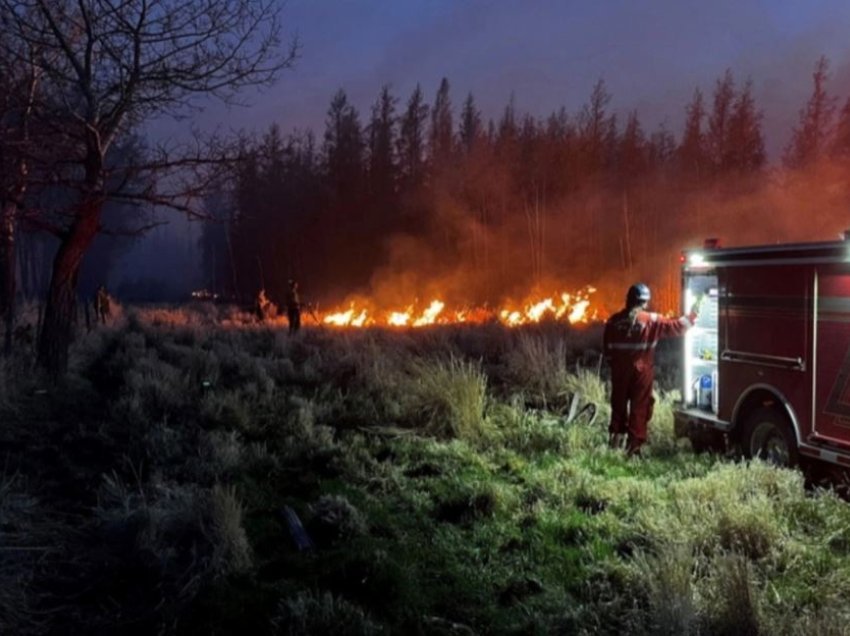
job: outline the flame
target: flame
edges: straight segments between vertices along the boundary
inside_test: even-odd
[[[420,327],[432,325],[466,323],[477,324],[496,321],[511,327],[540,322],[546,320],[566,321],[571,324],[586,323],[601,317],[598,311],[592,307],[591,296],[597,291],[594,287],[588,286],[572,293],[564,292],[541,298],[529,299],[520,303],[507,303],[496,309],[484,307],[470,307],[448,308],[445,300],[435,299],[420,310],[415,302],[402,309],[377,310],[370,302],[351,302],[348,308],[327,313],[320,319],[323,324],[336,327],[364,327],[373,326],[396,327]]]
[[[391,311],[387,323],[390,326],[407,326],[410,320],[410,315],[409,311],[401,312],[395,311]]]
[[[323,322],[329,325],[342,327],[345,326],[362,327],[368,325],[368,315],[364,308],[358,313],[353,305],[346,311],[331,313],[324,317]]]
[[[413,322],[413,326],[422,326],[434,324],[437,318],[445,306],[444,302],[437,300],[433,300],[427,309],[425,309],[422,315]]]

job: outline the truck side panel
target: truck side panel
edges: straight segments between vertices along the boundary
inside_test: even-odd
[[[811,427],[811,348],[814,267],[806,265],[756,265],[752,266],[718,268],[720,292],[720,400],[718,416],[724,420],[732,420],[739,398],[754,384],[775,387],[789,403],[798,420],[801,439],[805,439]]]

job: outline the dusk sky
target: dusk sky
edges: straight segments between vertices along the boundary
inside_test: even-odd
[[[768,153],[775,160],[808,93],[812,68],[821,53],[831,60],[834,92],[844,98],[850,91],[850,3],[845,0],[681,0],[576,2],[565,0],[502,1],[498,0],[375,0],[343,1],[289,0],[285,8],[286,31],[299,36],[303,49],[294,69],[285,73],[277,85],[260,96],[249,97],[251,108],[212,107],[199,117],[199,123],[261,130],[276,121],[284,131],[308,127],[320,134],[332,93],[342,87],[365,121],[382,84],[389,84],[402,105],[418,81],[430,102],[443,75],[449,79],[456,110],[470,90],[487,117],[498,117],[513,91],[518,111],[544,116],[563,105],[572,114],[582,107],[598,78],[604,79],[613,98],[612,107],[621,114],[635,107],[648,132],[663,123],[678,137],[686,104],[698,85],[709,97],[717,77],[730,67],[740,84],[751,76],[758,105],[764,110]]]
[[[583,106],[597,80],[603,78],[612,96],[611,106],[620,116],[635,108],[647,133],[662,125],[679,138],[685,107],[698,86],[709,101],[716,79],[729,67],[739,84],[752,77],[757,105],[763,111],[768,159],[777,161],[810,91],[812,69],[821,53],[830,59],[832,79],[829,89],[843,101],[850,95],[850,3],[846,0],[657,0],[653,1],[483,0],[367,0],[349,1],[289,0],[284,10],[285,32],[300,39],[302,52],[293,69],[285,71],[277,84],[260,95],[244,95],[249,107],[208,106],[195,120],[203,128],[240,129],[262,133],[274,122],[285,132],[310,127],[320,139],[332,93],[344,88],[364,124],[382,85],[389,83],[401,109],[418,81],[430,103],[443,76],[449,79],[455,112],[471,90],[485,117],[498,118],[513,92],[517,111],[543,117],[564,105],[572,115]],[[180,255],[181,262],[197,260],[191,252],[196,241],[182,223],[175,223],[140,242],[127,262],[159,262],[166,273],[177,265],[162,256],[166,251]],[[158,123],[157,131],[169,135],[185,131],[185,123]]]

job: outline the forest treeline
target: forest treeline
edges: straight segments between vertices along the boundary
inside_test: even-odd
[[[561,108],[543,119],[516,111],[513,95],[498,118],[485,120],[471,93],[458,103],[447,79],[442,80],[430,104],[420,85],[403,101],[385,85],[366,115],[360,113],[342,89],[332,97],[321,138],[308,129],[284,136],[275,124],[254,144],[246,144],[233,187],[211,198],[210,211],[218,222],[206,225],[202,239],[203,268],[210,290],[247,300],[262,286],[280,299],[288,278],[298,278],[311,297],[336,301],[356,291],[392,301],[432,293],[467,302],[484,302],[525,293],[535,287],[551,289],[645,278],[673,299],[679,250],[720,234],[726,242],[820,239],[816,232],[832,231],[837,211],[848,204],[846,185],[817,203],[823,224],[814,223],[802,206],[813,205],[812,188],[823,195],[823,180],[843,172],[850,158],[850,99],[843,103],[828,92],[829,64],[823,57],[814,66],[811,95],[803,107],[782,158],[782,168],[768,168],[761,110],[754,97],[752,80],[740,82],[728,69],[706,93],[698,87],[687,105],[683,130],[647,130],[635,110],[618,119],[603,81],[598,81],[585,105],[575,114]]]

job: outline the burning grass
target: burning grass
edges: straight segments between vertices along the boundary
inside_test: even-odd
[[[341,327],[425,327],[435,325],[468,324],[478,325],[493,322],[512,327],[538,323],[545,321],[562,322],[568,324],[586,323],[600,318],[600,311],[592,305],[592,297],[597,290],[589,285],[574,292],[559,291],[552,294],[541,294],[530,296],[521,301],[505,301],[497,307],[481,306],[475,307],[463,306],[450,308],[444,300],[434,299],[427,303],[413,302],[394,308],[382,307],[371,299],[353,298],[343,307],[332,309],[322,315],[314,314],[312,318],[328,326]]]
[[[607,381],[596,352],[600,329],[548,324],[513,330],[497,325],[342,332],[310,327],[293,339],[277,328],[247,323],[214,327],[204,312],[131,313],[126,323],[87,334],[74,349],[74,374],[65,389],[36,395],[37,377],[6,394],[2,439],[18,444],[0,481],[0,622],[9,633],[93,633],[132,623],[137,633],[506,633],[768,634],[845,633],[849,614],[842,592],[850,586],[850,510],[830,492],[807,492],[798,473],[692,453],[688,443],[673,438],[671,387],[660,385],[646,458],[633,462],[606,447]],[[314,547],[298,550],[287,508],[295,512]],[[45,554],[12,549],[55,545]],[[581,406],[598,405],[596,419]]]

